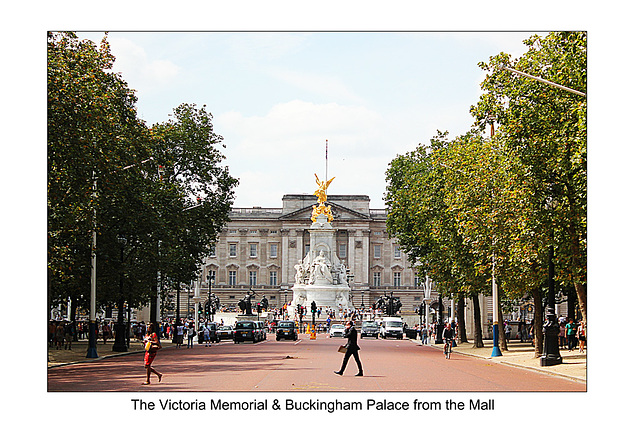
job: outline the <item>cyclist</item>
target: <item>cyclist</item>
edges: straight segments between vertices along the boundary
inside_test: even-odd
[[[451,328],[451,324],[447,323],[444,331],[443,332],[443,337],[445,340],[444,352],[446,359],[450,358],[451,348],[452,348],[452,344],[455,334],[454,330]]]

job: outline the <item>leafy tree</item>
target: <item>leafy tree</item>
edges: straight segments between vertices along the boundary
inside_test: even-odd
[[[486,277],[479,275],[474,267],[475,261],[469,244],[464,242],[460,233],[445,196],[446,183],[443,172],[442,155],[448,148],[447,133],[440,133],[431,140],[430,148],[420,144],[413,152],[397,156],[391,163],[387,171],[387,190],[385,197],[388,210],[387,229],[397,240],[421,274],[428,274],[436,283],[436,289],[442,294],[457,294],[467,295],[477,300],[478,294],[486,291]],[[482,346],[482,332],[481,317],[478,312],[475,321],[476,338],[474,342],[476,346]]]
[[[187,282],[194,277],[207,250],[228,218],[237,182],[221,164],[224,158],[217,146],[221,144],[223,138],[213,133],[212,116],[203,109],[185,103],[175,109],[173,120],[148,128],[136,115],[134,95],[120,75],[110,71],[114,60],[105,37],[98,48],[92,42],[80,40],[72,33],[51,33],[48,40],[48,257],[50,302],[63,301],[70,296],[82,305],[88,300],[91,253],[91,233],[97,230],[98,302],[102,306],[116,304],[121,318],[125,300],[134,307],[156,299],[158,272],[176,283]]]
[[[156,233],[157,240],[161,242],[160,249],[159,268],[170,281],[176,284],[189,282],[195,278],[204,257],[223,226],[229,219],[228,215],[233,201],[233,189],[239,181],[231,176],[227,167],[221,166],[224,156],[217,147],[222,145],[223,138],[213,132],[213,117],[203,108],[198,108],[192,104],[182,104],[174,109],[172,118],[167,122],[155,125],[152,130],[157,143],[154,148],[154,155],[163,171],[162,179],[159,183],[157,198],[154,202],[159,226]]]
[[[440,293],[464,292],[470,296],[488,292],[491,274],[497,278],[502,297],[511,300],[533,295],[536,305],[536,347],[541,351],[541,302],[540,289],[546,278],[549,254],[555,255],[556,277],[562,287],[570,284],[575,287],[583,318],[586,314],[586,103],[582,97],[515,75],[503,67],[512,67],[579,90],[586,86],[586,39],[584,33],[553,33],[544,39],[535,36],[525,42],[530,48],[526,54],[513,62],[507,54],[500,54],[480,66],[490,72],[482,85],[485,92],[471,111],[477,122],[471,131],[450,141],[441,133],[432,140],[430,146],[420,146],[414,151],[393,160],[387,172],[388,228],[414,260],[420,262],[423,270],[436,280]],[[492,137],[483,136],[483,129],[491,123]],[[500,125],[493,136],[493,121]],[[503,347],[507,344],[501,329]],[[477,326],[481,320],[476,312]]]
[[[120,181],[113,183],[111,172],[136,161],[145,151],[137,136],[144,127],[137,118],[134,106],[136,98],[118,74],[110,72],[114,59],[105,38],[98,48],[91,41],[79,40],[74,33],[49,33],[47,48],[48,61],[47,74],[48,113],[47,117],[48,163],[47,199],[48,207],[48,261],[49,293],[51,303],[69,298],[88,300],[90,267],[91,233],[93,229],[94,210],[100,210],[99,198],[94,197],[94,183],[98,182],[98,192],[117,191]]]
[[[575,288],[583,319],[587,319],[586,273],[586,182],[587,173],[586,152],[586,98],[576,94],[512,73],[503,67],[509,67],[579,91],[586,92],[586,32],[556,32],[544,37],[534,36],[524,42],[530,48],[522,57],[512,60],[506,53],[490,58],[489,63],[480,63],[481,67],[489,72],[482,86],[484,93],[472,111],[479,127],[485,125],[494,116],[499,124],[498,132],[506,148],[521,161],[530,183],[530,198],[538,203],[533,216],[538,224],[537,230],[546,236],[555,255],[557,281],[562,285],[570,284]]]

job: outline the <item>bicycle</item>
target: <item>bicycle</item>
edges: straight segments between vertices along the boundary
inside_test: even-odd
[[[450,338],[446,338],[445,341],[444,350],[444,354],[446,359],[450,359],[450,355],[452,350],[452,339]]]

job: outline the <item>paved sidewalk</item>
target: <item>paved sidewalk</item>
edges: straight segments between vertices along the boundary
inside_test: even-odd
[[[67,350],[63,349],[57,350],[53,347],[48,347],[47,361],[49,368],[59,366],[75,363],[88,362],[95,360],[99,360],[110,357],[114,357],[127,354],[138,353],[144,353],[144,346],[142,342],[133,338],[130,342],[130,346],[128,352],[116,352],[112,350],[114,343],[114,339],[108,339],[105,345],[102,339],[97,342],[97,350],[98,358],[86,358],[88,343],[86,339],[71,343],[73,344],[71,350]],[[168,340],[162,339],[161,343],[163,347],[174,345]]]
[[[454,347],[452,352],[489,360],[493,362],[512,366],[525,369],[533,370],[551,375],[559,376],[574,380],[579,382],[586,383],[587,371],[587,357],[586,352],[580,353],[578,349],[571,351],[564,349],[559,350],[562,358],[562,364],[546,367],[540,366],[540,359],[534,357],[534,348],[530,342],[524,343],[517,341],[510,341],[508,344],[508,351],[502,351],[502,356],[492,357],[493,345],[492,339],[483,341],[484,347],[480,348],[474,348],[472,343],[461,343]],[[429,346],[443,350],[443,344],[429,344]],[[412,340],[417,345],[421,345],[419,340]]]

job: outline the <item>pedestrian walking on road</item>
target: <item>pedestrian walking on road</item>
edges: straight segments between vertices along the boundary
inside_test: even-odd
[[[205,324],[203,330],[203,341],[205,345],[205,347],[211,347],[210,332],[210,330],[208,324]]]
[[[428,344],[429,340],[429,335],[430,335],[428,326],[427,324],[423,324],[422,326],[421,333],[421,337],[422,345]]]
[[[64,348],[70,350],[71,350],[72,341],[73,335],[73,324],[70,322],[66,322],[64,328]]]
[[[179,319],[176,328],[176,348],[180,348],[183,344],[184,331],[184,327],[180,321]]]
[[[358,352],[360,348],[357,344],[357,332],[354,326],[354,322],[350,319],[347,323],[347,327],[344,333],[347,339],[346,350],[343,360],[341,368],[339,371],[333,371],[338,375],[342,375],[347,365],[349,358],[353,355],[356,362],[358,368],[358,372],[355,376],[363,376],[363,370],[361,362],[359,356]]]
[[[152,372],[158,377],[158,382],[160,382],[162,378],[162,374],[156,370],[151,366],[156,356],[157,352],[161,347],[160,341],[157,335],[154,330],[154,323],[149,323],[147,330],[147,334],[144,339],[145,347],[145,355],[144,359],[146,372],[146,380],[143,385],[150,385],[150,376]]]
[[[193,340],[195,335],[195,331],[194,324],[195,323],[191,322],[190,323],[187,330],[187,337],[188,339],[187,348],[193,348]]]
[[[57,350],[61,349],[64,344],[64,327],[62,323],[63,322],[58,322],[58,323],[55,330],[55,340],[56,348]]]

